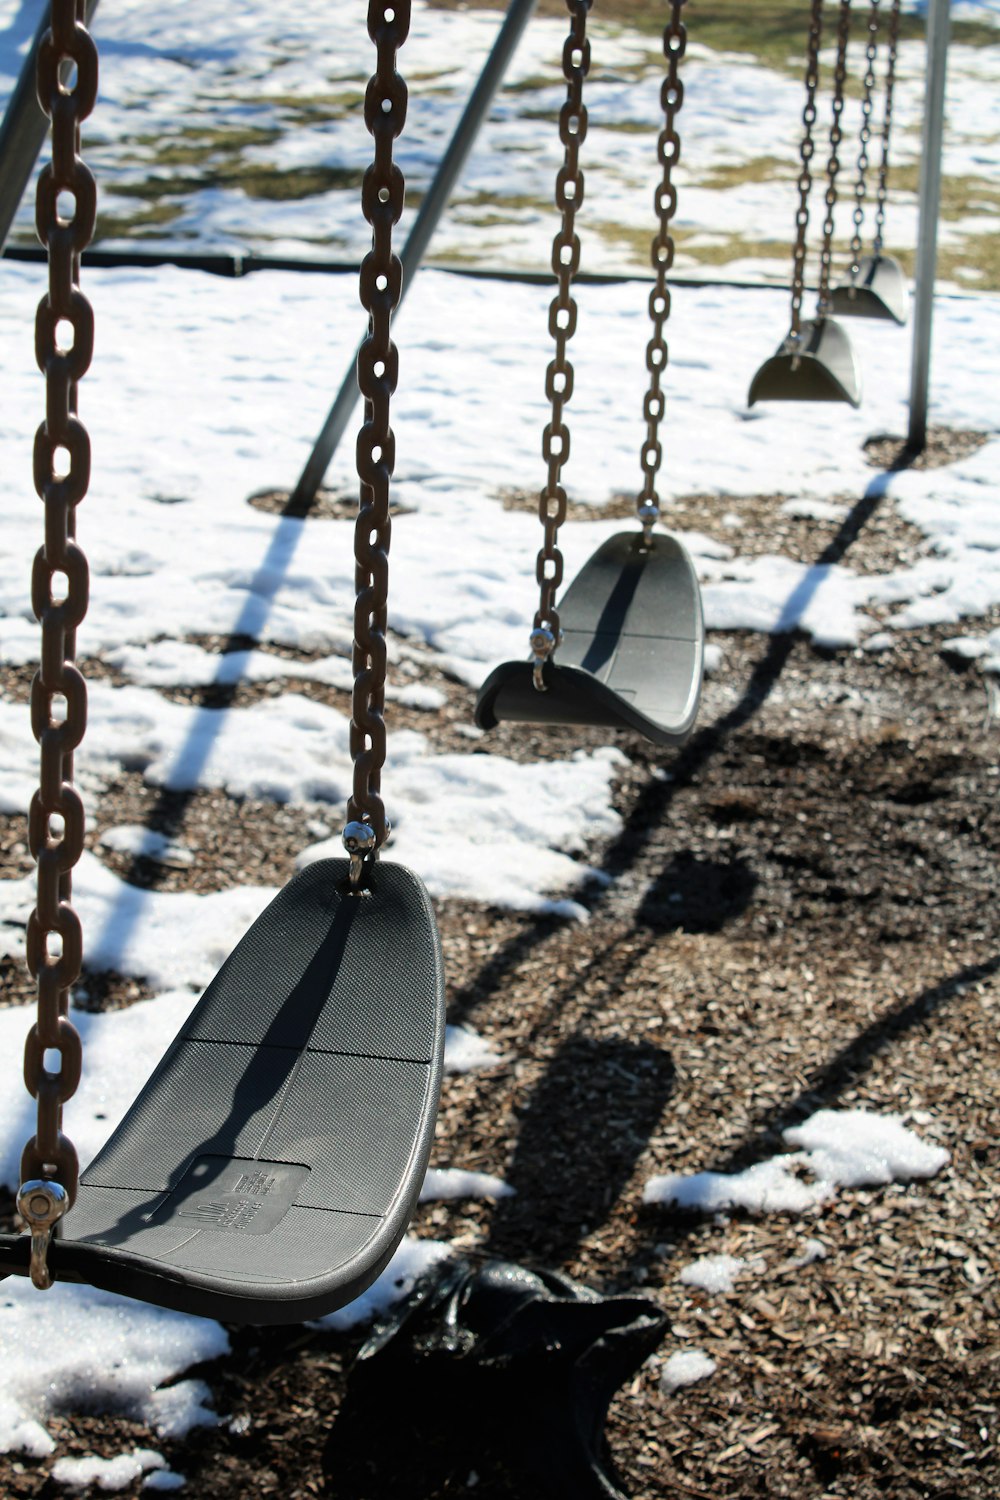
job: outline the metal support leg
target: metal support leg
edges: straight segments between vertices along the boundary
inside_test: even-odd
[[[941,167],[947,57],[950,28],[950,0],[930,0],[928,12],[926,92],[919,194],[919,214],[908,440],[907,447],[914,454],[921,452],[926,445],[927,433],[932,314],[937,254],[937,234],[940,205]]]
[[[46,3],[33,43],[26,57],[0,127],[0,254],[3,249],[46,137],[49,121],[37,102],[36,82],[37,57],[42,41],[50,29],[51,5]],[[87,0],[85,17],[88,27],[99,0]]]
[[[488,110],[493,97],[507,69],[538,0],[512,0],[493,47],[419,211],[400,256],[403,270],[401,300],[421,261]],[[338,444],[346,428],[359,396],[354,358],[289,502],[293,511],[306,511],[314,500]]]

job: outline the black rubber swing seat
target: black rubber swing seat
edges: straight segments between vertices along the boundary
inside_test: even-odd
[[[479,691],[474,720],[483,729],[492,729],[501,720],[547,724],[602,726],[634,730],[658,745],[679,746],[691,735],[700,699],[704,660],[704,630],[699,585],[689,555],[674,536],[655,534],[646,548],[640,533],[622,532],[608,539],[580,571],[559,606],[563,638],[556,660],[545,663],[543,676],[547,691],[535,689],[531,661],[506,662],[494,670]]]
[[[772,357],[763,364],[754,376],[748,395],[748,406],[760,401],[844,401],[858,408],[861,398],[861,377],[855,354],[847,334],[832,318],[823,317],[802,323],[798,340],[789,334]]]
[[[833,312],[840,316],[853,316],[892,321],[902,326],[907,322],[909,303],[908,285],[901,266],[895,258],[881,255],[861,257],[856,275],[836,287],[832,292],[831,301]]]
[[[377,864],[370,892],[350,892],[346,859],[308,865],[268,906],[224,963],[121,1124],[81,1177],[78,1196],[49,1249],[49,1266],[59,1279],[83,1282],[178,1310],[237,1323],[282,1323],[320,1316],[358,1297],[388,1263],[412,1215],[426,1171],[440,1091],[444,1033],[444,981],[439,938],[427,892],[418,878],[402,865]],[[0,1274],[28,1274],[29,1235],[0,1235]]]

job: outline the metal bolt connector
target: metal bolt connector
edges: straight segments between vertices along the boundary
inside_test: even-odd
[[[17,1210],[31,1232],[31,1249],[30,1272],[32,1282],[37,1289],[48,1290],[54,1282],[47,1264],[47,1253],[53,1230],[70,1206],[69,1194],[61,1184],[51,1179],[28,1180],[20,1186],[16,1201]]]
[[[647,550],[651,544],[653,528],[660,515],[659,507],[654,502],[646,502],[638,508],[637,515],[642,527],[642,544]]]
[[[374,858],[377,851],[377,842],[375,830],[368,824],[361,821],[352,821],[345,826],[342,836],[344,846],[350,858],[350,881],[352,886],[357,887],[361,884],[366,862]]]
[[[533,685],[537,691],[543,692],[548,690],[543,677],[543,667],[557,644],[555,634],[546,627],[537,627],[532,630],[530,637],[530,645],[533,655]]]

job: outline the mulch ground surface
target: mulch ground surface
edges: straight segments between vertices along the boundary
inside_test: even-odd
[[[418,1210],[414,1232],[452,1241],[466,1256],[563,1270],[602,1293],[642,1291],[668,1314],[663,1347],[615,1396],[606,1426],[609,1452],[624,1491],[638,1497],[931,1497],[992,1500],[1000,1490],[997,1212],[998,1208],[998,732],[983,675],[941,651],[953,628],[898,634],[885,652],[818,652],[801,636],[718,635],[724,666],[707,682],[699,727],[684,751],[666,755],[628,737],[614,799],[623,821],[616,839],[587,853],[601,877],[586,890],[591,919],[581,925],[450,901],[437,906],[449,977],[450,1019],[471,1025],[505,1056],[498,1068],[447,1078],[432,1163],[500,1173],[517,1191],[504,1201],[428,1203]],[[68,1410],[47,1423],[63,1453],[108,1455],[154,1445],[187,1480],[187,1493],[232,1499],[343,1494],[326,1448],[363,1330],[349,1335],[299,1328],[232,1331],[232,1355],[193,1373],[208,1381],[221,1422],[172,1444],[125,1418]],[[782,1149],[782,1131],[822,1107],[902,1112],[921,1136],[949,1148],[951,1164],[931,1181],[850,1191],[805,1217],[700,1216],[642,1203],[643,1183],[659,1171],[739,1170]],[[126,772],[93,807],[95,840],[111,824],[147,821],[187,842],[195,864],[174,869],[101,852],[122,875],[160,889],[213,889],[241,881],[282,882],[319,818],[337,828],[341,810],[238,803],[212,792],[166,799]],[[857,500],[838,522],[785,517],[774,497],[692,503],[681,523],[730,537],[742,552],[777,550],[867,571],[920,545],[886,499]],[[405,1489],[378,1470],[382,1435],[373,1429],[367,1497],[530,1494],[493,1453],[474,1461],[456,1433],[456,1463],[449,1475],[415,1449]],[[468,749],[473,692],[442,677],[429,657],[421,678],[447,692],[447,706],[432,714],[389,707],[390,724],[421,728],[436,747]],[[603,733],[506,728],[489,736],[490,751],[537,761],[603,742]],[[679,1269],[700,1255],[726,1253],[753,1262],[732,1292],[712,1295],[679,1281]],[[0,1491],[13,1497],[57,1495],[48,1462],[0,1458]],[[701,1348],[718,1364],[713,1378],[668,1395],[659,1384],[665,1357]],[[88,975],[89,1005],[125,1005],[147,992],[135,980]],[[7,874],[29,868],[21,819],[0,819],[0,849]],[[29,998],[27,979],[11,964],[0,977],[7,1002]],[[23,699],[25,674],[5,674],[4,692]],[[819,1241],[823,1256],[800,1265],[806,1239]],[[347,695],[295,683],[343,708]]]

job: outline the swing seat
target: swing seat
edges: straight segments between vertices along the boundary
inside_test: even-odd
[[[81,1177],[78,1197],[49,1247],[48,1265],[58,1279],[83,1282],[177,1310],[236,1323],[285,1323],[318,1317],[355,1299],[391,1259],[415,1208],[427,1164],[440,1092],[444,1031],[444,980],[439,938],[427,892],[416,875],[399,865],[376,865],[370,892],[350,892],[347,860],[325,860],[298,873],[255,922],[214,978],[121,1124]],[[0,1235],[0,1275],[28,1273],[30,1235]]]
[[[622,533],[609,538],[587,563],[567,591],[559,610],[563,634],[556,661],[547,661],[542,673],[547,691],[535,689],[531,661],[508,662],[496,668],[480,689],[474,719],[482,729],[492,729],[500,720],[543,724],[603,726],[636,731],[658,745],[679,746],[690,736],[698,708],[703,676],[704,628],[698,582],[688,554],[674,536],[654,535],[647,549],[640,533]]]
[[[838,316],[854,316],[892,321],[901,326],[907,322],[909,302],[908,285],[901,266],[894,257],[881,256],[864,256],[859,260],[857,276],[837,286],[832,293],[832,309]]]
[[[832,318],[822,317],[802,323],[800,337],[797,341],[789,334],[772,357],[763,364],[754,376],[748,395],[748,406],[766,400],[845,401],[858,408],[861,397],[861,379],[856,357],[847,334]]]

